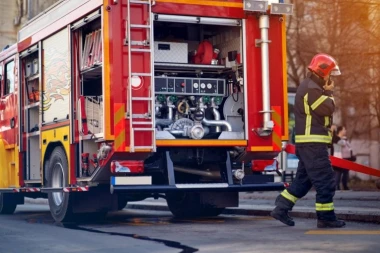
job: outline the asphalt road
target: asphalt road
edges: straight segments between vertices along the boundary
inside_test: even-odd
[[[90,253],[111,252],[129,252],[133,253],[148,252],[250,252],[300,252],[304,253],[313,252],[379,252],[380,246],[380,225],[349,222],[347,228],[325,230],[317,229],[315,220],[296,218],[296,227],[287,227],[269,217],[261,216],[248,216],[226,215],[214,218],[183,220],[174,219],[169,212],[136,210],[126,209],[120,212],[109,214],[104,222],[74,224],[65,227],[60,224],[55,224],[51,217],[47,205],[37,205],[27,204],[18,207],[15,214],[11,216],[0,216],[0,253],[36,253],[47,252],[51,253],[72,252]]]

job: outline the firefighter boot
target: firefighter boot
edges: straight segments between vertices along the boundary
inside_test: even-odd
[[[318,228],[340,228],[345,226],[347,224],[344,221],[340,220],[330,220],[332,221],[326,220],[318,220],[317,225]]]
[[[294,226],[295,224],[295,223],[292,218],[288,215],[288,210],[282,209],[278,207],[276,207],[270,214],[272,217],[276,219],[289,226]]]

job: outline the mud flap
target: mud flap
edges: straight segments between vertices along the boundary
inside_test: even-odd
[[[103,211],[114,211],[118,210],[118,195],[112,195],[105,189],[91,192],[81,192],[75,193],[75,198],[73,204],[73,213],[87,213]]]
[[[212,206],[217,208],[232,207],[238,207],[239,205],[239,193],[237,192],[201,192],[200,194],[201,202],[203,205]]]

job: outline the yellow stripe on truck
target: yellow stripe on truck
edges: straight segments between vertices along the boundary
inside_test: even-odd
[[[283,74],[283,88],[284,100],[283,107],[284,115],[283,113],[284,121],[283,131],[284,135],[282,136],[282,140],[289,140],[289,132],[288,127],[289,129],[288,120],[288,89],[288,85],[287,78],[288,80],[287,71],[287,47],[286,38],[287,40],[286,33],[286,17],[287,16],[283,15],[283,20],[281,30],[282,28],[282,64],[283,70],[282,68]]]
[[[272,145],[274,150],[277,151],[281,151],[282,149],[282,141],[281,137],[282,133],[282,126],[281,107],[279,106],[273,106],[272,109],[273,111],[272,118],[274,122],[274,127],[272,135]]]
[[[103,102],[104,110],[104,134],[106,140],[113,140],[114,136],[111,132],[111,114],[110,116],[111,110],[111,85],[110,62],[110,49],[109,45],[110,41],[109,30],[109,17],[110,13],[106,9],[108,5],[108,0],[104,0],[103,11],[103,51],[103,69],[104,97],[103,95],[104,103]]]
[[[125,125],[125,117],[124,119],[125,111],[125,104],[121,103],[116,103],[114,106],[115,115],[114,116],[114,124],[115,128],[114,133],[115,133],[114,150],[117,151],[125,151]]]
[[[251,151],[254,152],[256,151],[259,152],[273,151],[273,146],[253,146],[252,148],[251,146]]]

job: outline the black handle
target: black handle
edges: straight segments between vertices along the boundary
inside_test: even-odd
[[[10,126],[12,129],[15,128],[15,118],[13,117],[10,121]]]
[[[170,50],[170,44],[166,44],[160,43],[158,45],[158,50]]]

